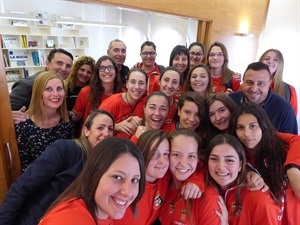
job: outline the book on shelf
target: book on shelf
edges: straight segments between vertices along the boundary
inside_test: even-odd
[[[3,39],[3,44],[5,47],[6,48],[20,48],[20,46],[18,38],[14,36],[3,36],[2,41]]]
[[[29,65],[31,64],[30,61],[31,61],[30,58],[31,57],[29,53],[29,51],[25,51],[19,50],[17,51],[9,51],[9,56],[10,66],[12,67],[16,67]]]
[[[33,64],[36,66],[39,66],[40,64],[39,59],[39,55],[38,51],[34,51],[32,52],[31,52]]]
[[[42,50],[38,50],[39,65],[42,66],[46,65],[45,64],[46,59],[45,54],[46,53]]]
[[[3,48],[4,48],[3,43],[3,38],[1,33],[0,36],[0,47]]]
[[[6,54],[3,54],[3,58],[5,67],[9,67],[10,66],[8,62]]]
[[[22,44],[22,48],[27,48],[28,47],[27,42],[27,36],[25,35],[21,35]]]
[[[28,70],[25,68],[23,68],[23,74],[24,78],[25,78],[29,76]]]

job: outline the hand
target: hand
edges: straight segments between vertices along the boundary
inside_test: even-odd
[[[246,176],[247,182],[246,187],[247,185],[248,190],[253,191],[261,190],[263,192],[267,191],[269,188],[265,183],[261,176],[255,172],[253,171],[248,171]]]
[[[242,77],[240,73],[236,72],[232,75],[233,78],[240,82],[242,81]]]
[[[26,109],[26,107],[24,106],[18,111],[12,111],[12,116],[14,124],[19,124],[21,122],[25,122],[28,118],[29,120],[29,116],[25,113]]]
[[[220,225],[228,225],[228,213],[225,202],[224,201],[222,197],[220,196],[218,196],[218,204],[220,208],[221,212],[220,212],[217,210],[215,210],[215,212],[219,218],[220,220]]]
[[[130,116],[128,121],[134,125],[136,127],[137,127],[141,124],[142,120],[143,119],[137,116]]]
[[[291,168],[286,171],[289,182],[289,186],[290,185],[294,193],[298,200],[300,200],[300,170],[297,168]]]
[[[136,130],[135,135],[137,138],[138,139],[142,133],[143,133],[149,129],[145,126],[138,126]]]
[[[138,117],[134,116],[135,117],[130,117],[117,124],[116,123],[115,130],[117,131],[121,131],[127,134],[128,135],[132,136],[135,132],[139,124],[138,121],[141,121],[142,119]]]
[[[233,92],[233,90],[229,88],[227,88],[225,94],[227,94],[227,95]]]
[[[189,182],[181,188],[181,194],[184,198],[185,199],[193,199],[200,198],[202,194],[201,189],[195,184],[191,182]]]

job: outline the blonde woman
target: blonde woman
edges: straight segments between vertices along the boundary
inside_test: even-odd
[[[74,126],[72,114],[67,112],[66,104],[65,89],[63,81],[59,75],[51,71],[42,72],[35,80],[33,86],[31,102],[26,113],[29,117],[25,122],[18,123],[15,128],[22,170],[24,172],[27,167],[53,142],[60,139],[69,139],[74,137]]]

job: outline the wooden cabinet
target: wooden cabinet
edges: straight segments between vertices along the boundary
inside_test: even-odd
[[[19,157],[16,140],[15,132],[12,117],[8,91],[5,71],[4,68],[4,63],[2,53],[0,50],[0,100],[1,104],[0,111],[0,203],[1,203],[8,189],[12,183],[21,173]]]

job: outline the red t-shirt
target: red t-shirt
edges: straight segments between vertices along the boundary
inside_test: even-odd
[[[212,77],[213,92],[216,93],[225,93],[227,89],[225,85],[222,84],[222,77],[216,77],[218,78]],[[232,84],[231,87],[232,91],[236,91],[240,90],[240,82],[234,78],[231,79]]]
[[[91,94],[91,90],[90,86],[84,86],[79,93],[78,97],[77,98],[74,106],[74,110],[78,111],[79,112],[84,113],[82,120],[83,121],[85,121],[88,116],[91,112],[91,105],[89,99],[89,98]],[[102,101],[109,97],[109,95],[102,94]]]
[[[40,225],[96,225],[96,224],[93,218],[87,209],[86,205],[82,199],[72,199],[62,202],[56,207],[48,213],[44,217],[39,224]],[[113,224],[112,219],[108,217],[108,218],[104,220],[100,219],[96,220],[98,221],[98,225],[111,225]]]

